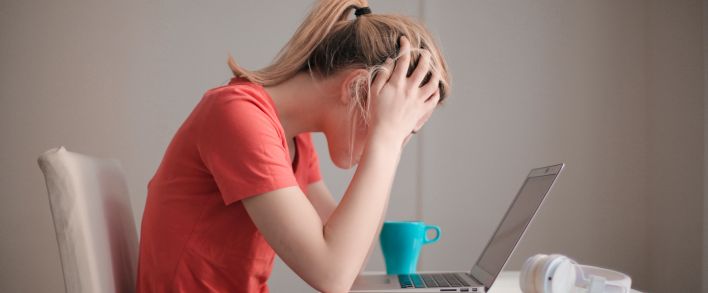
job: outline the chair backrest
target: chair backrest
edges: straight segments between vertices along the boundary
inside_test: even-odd
[[[138,240],[125,177],[119,162],[114,159],[102,159],[67,151],[64,147],[58,147],[47,151],[38,157],[38,163],[45,177],[51,210],[56,232],[65,284],[66,292],[134,292],[137,267]]]

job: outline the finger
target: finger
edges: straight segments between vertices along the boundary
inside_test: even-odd
[[[404,146],[409,142],[413,135],[413,133],[410,133],[404,140],[402,145]]]
[[[400,84],[403,83],[406,77],[410,62],[410,44],[408,40],[405,36],[401,36],[400,40],[400,44],[399,56],[396,62],[395,68],[390,79],[392,82]]]
[[[378,93],[383,87],[390,77],[393,65],[393,60],[388,57],[377,73],[373,82],[371,86],[371,91],[374,93]]]
[[[439,72],[435,70],[433,70],[430,79],[421,89],[422,97],[425,97],[426,100],[437,91],[439,90],[440,76]]]
[[[418,87],[420,87],[422,82],[427,74],[430,67],[431,53],[424,49],[421,53],[415,70],[409,78],[410,81],[414,83]]]
[[[431,98],[424,102],[424,107],[426,111],[431,111],[435,109],[435,108],[438,104],[440,100],[440,92],[438,91],[437,90]]]

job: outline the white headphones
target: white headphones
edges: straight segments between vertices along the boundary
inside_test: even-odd
[[[628,275],[612,270],[592,266],[580,265],[573,260],[565,256],[557,254],[548,255],[542,254],[537,254],[526,260],[522,267],[519,280],[522,292],[527,293],[567,293],[576,287],[585,288],[588,293],[629,293],[631,290],[631,279]]]

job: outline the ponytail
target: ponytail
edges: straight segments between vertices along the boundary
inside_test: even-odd
[[[354,17],[353,13],[358,8],[368,7],[367,0],[317,0],[309,14],[290,39],[276,56],[273,63],[259,70],[249,71],[237,65],[233,58],[229,55],[228,64],[234,75],[264,86],[273,86],[289,79],[298,73],[304,71],[315,73],[324,78],[343,69],[352,68],[360,68],[369,70],[369,76],[357,82],[365,85],[370,83],[376,72],[387,58],[396,59],[404,52],[399,52],[399,37],[405,35],[412,45],[409,75],[416,66],[421,50],[428,50],[431,54],[431,71],[440,74],[440,101],[442,102],[449,93],[450,79],[446,63],[435,40],[426,28],[419,22],[407,16],[391,14],[381,14],[374,12]],[[361,105],[365,105],[367,100],[366,90],[355,93]],[[428,73],[424,84],[431,73]]]
[[[276,85],[286,80],[302,70],[308,59],[317,46],[329,35],[336,23],[346,21],[356,8],[369,6],[366,0],[323,0],[316,3],[310,13],[296,31],[293,36],[279,52],[276,57],[274,62],[265,68],[255,71],[250,71],[238,66],[232,57],[228,57],[228,64],[234,75],[265,86]]]

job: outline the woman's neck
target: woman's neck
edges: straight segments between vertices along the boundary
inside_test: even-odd
[[[263,87],[273,100],[279,116],[280,122],[285,132],[287,140],[290,141],[297,135],[304,132],[313,132],[322,131],[322,121],[324,110],[329,102],[334,100],[333,93],[336,93],[336,87],[333,87],[335,83],[330,79],[320,80],[315,80],[306,72],[302,72],[285,81],[273,86]]]

